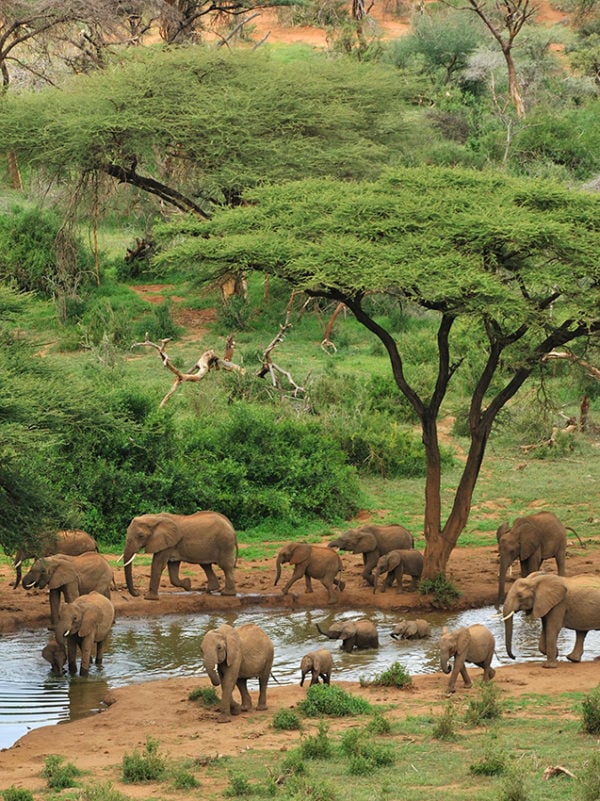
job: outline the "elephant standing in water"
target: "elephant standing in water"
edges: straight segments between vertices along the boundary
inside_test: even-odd
[[[519,611],[531,612],[535,618],[542,618],[542,630],[539,642],[539,651],[547,657],[544,667],[552,668],[558,665],[558,654],[557,641],[560,630],[564,627],[577,631],[575,645],[571,653],[567,655],[567,659],[573,662],[581,661],[586,636],[589,630],[600,630],[600,577],[592,574],[583,574],[571,577],[564,577],[540,572],[536,572],[524,578],[520,578],[515,581],[507,594],[503,608],[503,618],[505,622],[505,642],[507,654],[514,659],[512,648],[512,619],[514,614]]]
[[[79,596],[96,590],[109,599],[113,580],[113,571],[106,559],[98,553],[88,552],[78,556],[58,555],[37,559],[23,579],[23,588],[28,589],[34,588],[43,589],[48,586],[51,615],[51,628],[57,623],[62,594],[66,603],[72,602]]]
[[[190,578],[181,579],[178,574],[181,561],[200,565],[206,574],[209,592],[218,591],[220,587],[219,581],[213,570],[212,564],[218,565],[223,571],[226,580],[222,595],[236,595],[234,573],[238,552],[237,536],[230,520],[223,515],[213,511],[202,511],[189,515],[179,515],[166,513],[142,515],[133,519],[128,527],[123,557],[127,586],[130,594],[135,596],[139,594],[133,585],[132,564],[135,555],[142,549],[153,555],[149,588],[144,598],[157,601],[160,580],[163,570],[167,565],[171,584],[187,591],[191,589]]]
[[[315,578],[327,589],[329,604],[334,602],[338,599],[334,587],[336,587],[342,592],[346,584],[338,576],[343,568],[342,562],[338,554],[331,549],[299,542],[293,542],[286,545],[279,551],[276,562],[276,575],[274,583],[276,586],[281,576],[281,564],[286,563],[294,564],[294,570],[291,576],[282,589],[283,595],[287,594],[292,584],[305,576],[306,592],[313,593],[311,579]]]
[[[88,676],[93,649],[95,648],[95,663],[99,668],[102,664],[104,643],[108,636],[114,623],[115,613],[114,607],[111,601],[103,595],[97,592],[92,592],[80,596],[71,603],[67,603],[62,606],[56,626],[55,634],[57,643],[66,650],[68,663],[69,673],[73,674],[77,673],[77,649],[81,648],[80,676]]]
[[[208,631],[201,642],[204,667],[213,685],[221,687],[221,697],[219,723],[230,722],[231,716],[252,709],[252,701],[247,689],[247,680],[258,676],[259,684],[259,697],[257,710],[267,710],[267,687],[274,657],[274,645],[265,632],[254,624],[246,624],[235,628],[224,623],[219,628]],[[233,686],[237,686],[241,696],[241,705],[232,700]]]
[[[355,648],[360,649],[375,648],[379,647],[378,632],[374,623],[366,617],[362,619],[341,621],[333,624],[326,630],[322,629],[319,623],[316,624],[319,633],[331,639],[341,639],[342,643],[341,647],[344,651],[349,653]]]
[[[448,689],[448,693],[454,693],[456,681],[459,673],[461,674],[465,687],[470,688],[472,683],[465,666],[466,662],[473,663],[484,669],[483,680],[488,681],[494,678],[495,671],[491,666],[495,648],[495,640],[493,634],[484,625],[475,624],[470,626],[448,631],[444,626],[440,642],[440,663],[443,673],[451,673]],[[454,657],[454,664],[452,669],[449,661]]]
[[[14,557],[14,565],[16,572],[14,588],[18,587],[21,581],[23,561],[27,559],[60,554],[65,554],[75,556],[91,551],[98,552],[98,546],[95,539],[85,531],[79,530],[63,530],[55,533],[44,535],[38,541],[22,545],[17,550]]]
[[[369,585],[374,586],[374,578],[372,572],[381,556],[395,549],[412,549],[414,545],[414,538],[403,526],[394,524],[385,526],[366,525],[353,530],[349,530],[327,544],[331,548],[337,548],[357,554],[362,554],[363,560],[363,569],[361,575]]]
[[[428,638],[431,633],[431,626],[427,620],[418,618],[414,620],[401,619],[395,626],[390,636],[395,639],[417,639]]]

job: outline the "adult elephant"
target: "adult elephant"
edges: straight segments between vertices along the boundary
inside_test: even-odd
[[[59,554],[65,554],[75,556],[89,551],[98,552],[98,546],[96,540],[87,532],[80,530],[62,530],[54,533],[47,533],[34,542],[24,543],[17,550],[14,557],[14,564],[16,575],[14,586],[15,590],[19,586],[22,576],[22,564],[24,560]]]
[[[208,631],[201,642],[204,667],[213,685],[221,687],[221,697],[219,723],[230,722],[231,716],[252,709],[252,701],[247,689],[247,679],[257,677],[259,681],[259,697],[257,710],[267,710],[267,686],[274,657],[274,646],[267,634],[255,624],[245,624],[236,628],[224,623],[219,628]],[[232,700],[233,686],[237,686],[241,696],[241,704]]]
[[[220,587],[219,581],[213,570],[212,564],[219,565],[226,579],[222,595],[236,595],[234,572],[238,551],[237,537],[231,521],[223,515],[213,511],[202,511],[189,515],[180,515],[167,513],[147,514],[135,517],[128,526],[123,557],[128,590],[133,597],[139,594],[133,585],[132,564],[135,555],[142,549],[153,555],[149,588],[144,597],[150,600],[159,600],[158,588],[162,572],[167,565],[171,585],[190,591],[191,586],[190,578],[180,579],[179,571],[181,561],[201,565],[206,575],[210,592],[218,591]]]
[[[110,593],[113,582],[113,571],[106,559],[98,553],[87,552],[78,556],[58,555],[41,558],[35,561],[30,570],[23,578],[23,587],[27,589],[36,588],[41,589],[48,588],[51,614],[51,627],[54,628],[58,619],[61,595],[68,604],[81,595],[95,591],[110,599]]]
[[[358,620],[351,620],[335,622],[326,630],[322,629],[319,623],[316,624],[317,630],[323,635],[331,639],[341,639],[342,643],[340,647],[346,652],[350,653],[355,648],[359,649],[376,648],[379,646],[378,632],[374,623],[366,617]]]
[[[542,618],[542,630],[539,642],[539,651],[547,656],[543,667],[556,668],[558,655],[557,640],[561,628],[573,629],[576,633],[575,647],[567,657],[570,661],[577,662],[581,661],[587,631],[600,629],[600,577],[592,574],[583,574],[571,577],[565,577],[540,572],[536,572],[524,578],[517,579],[508,591],[503,607],[503,617],[505,624],[505,642],[507,654],[514,659],[512,648],[513,617],[516,612],[521,611],[531,612],[535,618]]]
[[[374,580],[372,573],[380,556],[396,549],[410,549],[414,547],[414,539],[410,532],[402,526],[393,524],[385,526],[367,525],[348,530],[328,544],[330,548],[337,548],[357,554],[362,554],[363,560],[363,569],[361,574],[368,584],[373,586]]]
[[[327,590],[329,603],[335,602],[338,597],[334,588],[337,587],[342,592],[346,584],[338,577],[343,568],[339,555],[329,548],[298,542],[292,542],[282,547],[277,556],[276,563],[276,576],[273,584],[277,585],[281,575],[281,565],[288,562],[295,567],[291,576],[282,589],[282,594],[286,595],[293,584],[304,576],[307,593],[313,593],[311,578],[317,579]]]
[[[553,513],[543,511],[516,519],[510,527],[508,523],[502,524],[496,531],[500,559],[498,593],[498,605],[503,604],[505,593],[505,579],[507,570],[517,558],[520,562],[521,576],[525,577],[538,570],[545,559],[554,558],[559,576],[565,576],[565,568],[567,537],[567,528]],[[569,528],[578,537],[580,544],[583,544],[574,530]]]
[[[397,587],[397,591],[401,592],[403,588],[403,575],[407,573],[411,578],[410,590],[415,591],[422,574],[424,561],[422,552],[414,549],[396,549],[380,557],[375,565],[374,575],[373,594],[377,589],[379,578],[383,572],[388,574],[382,585],[382,592],[386,591],[387,586],[392,586],[395,580]]]
[[[77,674],[77,649],[81,648],[80,676],[88,676],[93,649],[95,648],[95,665],[101,667],[103,659],[103,646],[111,630],[115,617],[115,612],[112,601],[96,591],[78,596],[73,602],[64,604],[61,609],[55,630],[56,642],[66,650],[69,674]]]

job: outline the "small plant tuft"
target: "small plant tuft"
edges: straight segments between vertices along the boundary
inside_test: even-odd
[[[34,796],[30,791],[22,788],[18,788],[13,785],[12,786],[3,791],[2,794],[3,801],[34,801]]]
[[[528,801],[530,794],[527,780],[528,778],[521,767],[514,767],[506,772],[498,797],[499,801]]]
[[[456,717],[456,709],[451,700],[446,705],[442,714],[436,720],[432,734],[435,739],[448,741],[457,740],[457,734],[455,729]]]
[[[349,772],[353,775],[366,775],[370,774],[379,767],[391,765],[395,760],[393,751],[391,747],[378,744],[371,739],[366,729],[353,728],[346,731],[342,736],[341,745],[342,751],[350,757]]]
[[[84,786],[78,797],[78,801],[128,801],[128,798],[114,787],[111,782],[107,782]]]
[[[582,727],[584,731],[589,734],[596,735],[600,734],[600,688],[596,688],[592,692],[585,696],[582,702]]]
[[[249,781],[242,775],[238,773],[229,773],[229,784],[223,794],[228,797],[241,797],[250,796],[253,792],[253,788]]]
[[[478,683],[477,691],[478,689],[477,697],[470,699],[465,714],[465,719],[467,723],[474,725],[481,725],[493,720],[499,719],[502,715],[502,705],[500,701],[501,690],[492,681],[486,682],[482,681]]]
[[[494,742],[490,741],[485,746],[481,758],[474,763],[470,765],[469,770],[472,775],[489,776],[505,775],[508,762],[506,753]]]
[[[305,697],[298,706],[302,713],[311,717],[319,717],[325,715],[339,717],[363,714],[371,711],[371,705],[365,700],[352,695],[338,686],[321,684],[310,686]]]
[[[218,705],[220,701],[215,689],[212,687],[203,687],[201,688],[197,688],[191,691],[188,696],[188,700],[193,701],[201,701],[202,705],[206,707],[213,707]]]
[[[577,792],[573,795],[580,801],[597,801],[600,797],[600,754],[596,753],[592,753],[589,759],[583,764],[581,769],[578,774],[576,782],[577,786]]]
[[[386,735],[391,733],[391,724],[381,713],[377,712],[365,727],[365,731],[374,735]]]
[[[49,755],[45,761],[45,766],[42,773],[43,777],[47,779],[47,784],[49,788],[60,790],[76,786],[75,779],[83,773],[71,763],[63,764],[65,757],[57,755]]]
[[[438,574],[434,579],[422,579],[419,583],[418,590],[421,595],[433,595],[432,605],[437,608],[443,609],[447,609],[451,608],[455,601],[460,597],[461,593],[451,580],[442,574]]]
[[[403,688],[408,687],[412,685],[412,679],[406,668],[397,661],[390,665],[387,669],[376,675],[370,680],[365,680],[361,679],[361,686],[379,686]]]
[[[329,759],[333,753],[333,747],[328,735],[328,726],[322,721],[320,721],[318,731],[316,735],[303,738],[300,744],[300,750],[303,758],[308,759]]]
[[[297,713],[292,710],[287,710],[281,709],[273,717],[273,728],[277,730],[288,731],[301,729],[301,722]]]
[[[159,742],[148,736],[143,753],[134,750],[133,754],[125,754],[123,757],[123,781],[133,783],[161,781],[165,778],[166,770],[166,762],[163,756],[158,753]]]

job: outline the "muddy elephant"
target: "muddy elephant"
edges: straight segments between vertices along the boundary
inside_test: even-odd
[[[274,656],[274,646],[267,634],[255,624],[245,624],[235,628],[224,623],[219,628],[208,631],[202,640],[201,645],[204,667],[213,685],[221,687],[221,695],[219,723],[230,722],[231,716],[252,709],[252,701],[247,689],[247,679],[258,677],[259,682],[259,698],[257,706],[258,711],[267,709],[267,687]],[[241,705],[232,700],[233,686],[237,686],[241,696]]]
[[[158,600],[159,583],[163,570],[167,565],[171,584],[187,591],[191,589],[190,578],[181,579],[178,575],[181,561],[200,565],[206,574],[209,592],[218,591],[220,587],[219,581],[213,570],[213,563],[223,570],[225,581],[222,595],[236,595],[234,573],[238,552],[237,537],[231,521],[223,515],[213,511],[202,511],[189,515],[181,515],[166,513],[142,515],[134,518],[128,527],[123,557],[127,586],[130,594],[135,596],[139,594],[133,585],[132,564],[135,555],[143,548],[147,554],[153,554],[149,588],[144,597],[150,600]]]
[[[381,586],[381,591],[385,592],[387,587],[392,586],[395,580],[397,587],[397,591],[401,592],[403,588],[402,580],[404,574],[410,575],[411,579],[410,590],[415,592],[423,570],[423,553],[414,549],[396,549],[382,555],[378,560],[374,570],[373,594],[377,590],[379,578],[383,572],[388,574]]]
[[[98,546],[95,539],[85,531],[79,530],[63,530],[54,533],[42,535],[37,541],[22,545],[17,550],[14,557],[14,565],[16,574],[14,586],[15,590],[20,584],[22,575],[22,564],[24,560],[59,554],[66,554],[74,556],[90,551],[98,552]]]
[[[361,619],[341,621],[334,623],[326,630],[322,629],[319,623],[315,624],[319,632],[330,639],[341,639],[342,643],[340,647],[346,652],[350,653],[355,648],[359,649],[376,648],[379,646],[378,632],[374,623],[366,617]]]
[[[113,571],[106,559],[99,553],[87,552],[78,556],[58,555],[41,558],[35,561],[30,570],[23,578],[23,588],[28,589],[34,588],[43,589],[48,586],[51,615],[51,627],[54,627],[58,618],[61,594],[67,603],[74,601],[79,596],[96,590],[110,600],[110,593],[113,582]]]
[[[333,661],[331,653],[326,649],[317,649],[319,650],[309,652],[302,657],[300,669],[301,669],[301,677],[300,686],[303,686],[307,674],[311,673],[311,685],[319,684],[319,678],[326,684],[330,684],[330,679],[333,668]]]
[[[514,659],[512,644],[513,615],[519,611],[531,612],[535,618],[542,618],[542,630],[539,642],[539,651],[547,656],[543,667],[553,668],[558,665],[558,655],[557,640],[560,630],[566,628],[575,630],[576,638],[574,648],[566,658],[573,662],[581,661],[587,631],[600,629],[600,577],[592,574],[583,574],[571,577],[562,577],[555,574],[536,572],[524,578],[517,579],[509,589],[503,607],[503,617],[505,624],[505,643],[507,654]]]
[[[391,633],[392,638],[397,639],[417,639],[428,638],[431,634],[431,625],[424,619],[417,619],[413,620],[401,619],[394,627]]]
[[[357,554],[362,554],[363,560],[363,569],[361,574],[368,584],[373,586],[374,580],[372,573],[380,557],[394,549],[410,549],[414,547],[414,538],[402,525],[395,525],[380,526],[374,525],[366,525],[358,528],[348,530],[328,544],[330,548],[337,548]]]
[[[505,578],[508,569],[516,559],[520,560],[521,576],[525,577],[531,573],[539,570],[544,559],[555,558],[558,575],[565,576],[567,530],[571,530],[583,544],[574,530],[565,526],[553,513],[543,511],[516,519],[511,526],[507,523],[502,524],[496,531],[500,563],[499,570],[498,605],[503,604],[505,593]]]
[[[61,608],[55,630],[56,642],[66,650],[69,674],[77,674],[77,649],[81,650],[80,676],[88,676],[93,651],[95,647],[95,663],[98,668],[102,665],[104,643],[109,635],[115,619],[115,611],[112,602],[102,594],[95,591],[81,595],[72,602],[64,604]]]
[[[273,584],[277,585],[281,575],[281,565],[288,562],[295,567],[291,576],[282,589],[283,595],[287,594],[292,584],[305,576],[306,592],[313,593],[311,579],[317,579],[327,590],[329,603],[335,602],[338,598],[334,586],[343,591],[345,584],[338,576],[343,568],[342,562],[338,554],[326,547],[321,547],[299,542],[286,544],[279,552],[276,561],[276,576]]]
[[[472,684],[465,665],[466,662],[472,663],[484,669],[483,680],[488,681],[494,678],[495,671],[491,666],[495,648],[495,640],[491,631],[483,625],[476,624],[449,631],[444,626],[440,640],[440,660],[441,670],[445,673],[451,673],[448,689],[448,693],[453,693],[459,672],[466,688],[470,688]],[[450,661],[453,657],[454,663],[451,669]]]

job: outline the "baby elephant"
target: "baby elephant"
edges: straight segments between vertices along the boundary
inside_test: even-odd
[[[63,675],[64,671],[64,667],[67,661],[67,655],[65,647],[57,642],[55,639],[51,639],[44,647],[42,651],[42,657],[50,663],[53,675]]]
[[[459,672],[462,676],[465,687],[470,688],[472,684],[465,666],[465,662],[472,663],[484,669],[483,680],[488,681],[494,678],[495,670],[490,667],[495,648],[495,640],[493,635],[484,625],[475,624],[471,626],[449,631],[444,626],[440,642],[440,658],[441,670],[445,673],[450,673],[451,669],[449,661],[454,656],[454,663],[448,687],[448,693],[453,693]]]
[[[342,643],[341,647],[345,652],[350,653],[355,648],[360,649],[375,648],[379,647],[378,632],[374,623],[366,618],[355,620],[344,620],[332,623],[328,630],[324,630],[318,622],[316,625],[319,632],[330,639],[341,639]]]
[[[292,584],[304,576],[306,592],[312,593],[311,577],[317,579],[327,590],[329,604],[337,600],[336,588],[340,591],[344,590],[345,585],[339,576],[342,570],[342,560],[336,552],[328,548],[300,542],[293,542],[286,545],[279,551],[276,562],[276,577],[274,582],[276,586],[281,576],[281,566],[284,562],[294,566],[294,570],[291,576],[282,589],[283,595],[287,594]]]
[[[391,634],[392,638],[397,639],[415,639],[428,638],[431,633],[431,628],[429,623],[424,619],[419,619],[411,620],[401,619],[395,626]]]
[[[374,571],[374,577],[373,592],[376,592],[380,574],[387,572],[387,577],[381,588],[383,592],[396,581],[398,593],[403,590],[402,579],[404,574],[410,575],[412,579],[410,587],[410,591],[415,591],[423,570],[423,554],[415,549],[406,550],[396,549],[380,557]]]
[[[327,649],[321,649],[307,653],[301,660],[301,670],[302,676],[300,686],[303,686],[307,674],[311,672],[311,685],[315,684],[319,684],[320,677],[326,685],[330,683],[330,678],[333,667],[333,662],[331,654]]]

